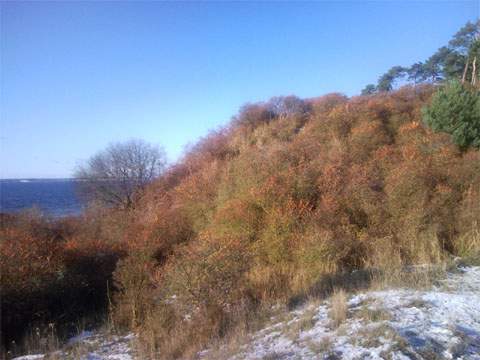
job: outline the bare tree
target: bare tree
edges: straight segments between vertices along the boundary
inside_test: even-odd
[[[105,150],[99,152],[90,158],[85,165],[79,166],[75,173],[80,193],[89,199],[99,201],[105,205],[122,207],[126,209],[132,207],[134,203],[134,197],[140,195],[146,185],[163,172],[166,162],[165,153],[163,149],[140,140],[130,140],[126,142],[110,144]]]

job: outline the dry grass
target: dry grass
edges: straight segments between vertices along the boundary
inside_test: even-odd
[[[327,336],[325,336],[319,341],[308,340],[307,344],[310,350],[311,351],[315,354],[327,354],[331,352],[332,350],[333,342],[331,338]]]
[[[297,339],[300,333],[308,330],[314,327],[316,322],[315,318],[316,312],[316,307],[311,306],[303,312],[298,320],[292,321],[288,328],[286,332],[287,336],[292,340]]]
[[[373,326],[367,326],[358,331],[354,339],[355,343],[364,347],[371,348],[379,347],[383,344],[381,339],[386,339],[391,341],[397,343],[404,345],[403,340],[392,327],[385,323],[381,323],[381,324]]]
[[[428,306],[428,302],[425,301],[425,300],[418,298],[417,299],[413,299],[406,307],[424,308]]]
[[[169,306],[168,308],[159,307],[150,312],[145,323],[140,329],[139,339],[136,349],[141,359],[174,359],[179,358],[186,359],[195,358],[199,351],[208,349],[208,359],[224,359],[238,352],[242,345],[248,342],[250,334],[266,326],[272,319],[271,315],[275,315],[275,321],[281,321],[280,317],[289,315],[288,312],[279,310],[274,311],[270,308],[252,309],[250,313],[247,309],[228,312],[228,313],[213,309],[206,313],[199,311],[190,313],[187,320],[184,310]]]
[[[392,316],[386,309],[380,308],[373,308],[367,305],[366,306],[362,306],[355,314],[355,316],[360,318],[368,322],[376,322],[388,320],[391,320]]]
[[[405,287],[417,289],[429,289],[437,280],[445,277],[447,272],[448,264],[447,260],[434,265],[427,264],[412,266],[405,266],[388,268],[387,267],[378,272],[373,279],[370,288],[372,290],[381,290],[393,288]]]
[[[73,335],[70,331],[64,330],[57,331],[56,326],[52,323],[46,326],[40,327],[36,327],[27,332],[24,338],[18,343],[12,342],[9,352],[4,353],[2,358],[8,359],[14,357],[27,354],[45,354],[45,358],[49,360],[72,359],[76,359],[85,358],[91,351],[95,350],[95,345],[84,341],[80,341],[70,344],[66,341]],[[90,320],[82,317],[77,323],[73,334],[81,334],[87,328],[87,324],[91,324]],[[108,337],[111,335],[110,327],[108,323],[96,330]]]
[[[243,345],[247,344],[250,339],[249,332],[247,328],[245,323],[240,323],[232,329],[230,329],[229,333],[223,339],[219,339],[215,343],[210,344],[207,356],[208,359],[217,360],[221,360],[229,358],[236,354],[240,352]]]
[[[331,308],[329,313],[332,323],[333,327],[336,328],[342,324],[346,320],[348,311],[347,296],[346,292],[342,289],[334,290],[333,294],[330,300],[331,304]]]
[[[279,360],[285,357],[283,353],[276,352],[272,352],[262,357],[262,360]]]
[[[12,341],[9,351],[5,355],[6,358],[18,355],[41,353],[52,353],[60,348],[61,342],[56,329],[55,324],[51,323],[43,327],[37,327],[31,328],[19,342]]]
[[[480,225],[475,225],[477,226],[472,226],[472,230],[465,234],[460,236],[455,243],[455,249],[458,255],[462,258],[462,262],[468,265],[480,265]]]

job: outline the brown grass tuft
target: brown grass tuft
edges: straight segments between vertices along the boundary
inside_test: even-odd
[[[341,289],[335,289],[330,299],[330,310],[329,314],[333,327],[338,328],[347,318],[348,308],[347,299],[347,295],[345,291]]]

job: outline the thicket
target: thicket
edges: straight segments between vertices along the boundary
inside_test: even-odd
[[[79,327],[96,325],[103,322],[107,316],[109,284],[113,288],[112,274],[119,258],[126,254],[126,249],[119,236],[123,236],[122,219],[112,210],[91,209],[80,218],[49,219],[37,211],[33,210],[15,216],[2,214],[0,224],[1,318],[1,340],[0,357],[17,355],[27,351],[45,351],[49,346],[48,342],[52,340],[57,341],[69,336],[75,335]]]
[[[247,330],[261,314],[261,309],[279,303],[288,304],[297,299],[331,289],[333,277],[358,269],[385,269],[411,264],[440,262],[452,256],[480,256],[480,152],[474,148],[459,148],[448,134],[432,132],[422,121],[422,108],[427,105],[436,89],[431,86],[404,87],[394,92],[348,98],[338,93],[305,100],[292,96],[244,106],[227,127],[214,131],[191,148],[182,159],[151,184],[130,209],[92,208],[80,217],[53,221],[32,213],[2,218],[0,233],[2,304],[2,339],[5,345],[39,324],[65,324],[110,310],[110,321],[115,329],[131,329],[138,333],[142,359],[189,357],[204,346],[239,329]]]
[[[480,152],[474,149],[459,149],[448,134],[434,133],[422,123],[422,109],[429,101],[435,88],[430,86],[404,87],[396,92],[350,98],[337,94],[306,100],[277,98],[272,101],[244,106],[228,127],[212,133],[191,149],[184,158],[152,185],[133,212],[129,241],[135,244],[126,258],[120,261],[114,275],[117,288],[115,315],[117,325],[135,329],[139,333],[144,357],[157,358],[188,357],[213,340],[224,336],[239,326],[249,326],[262,306],[280,302],[289,303],[292,299],[317,293],[333,275],[359,269],[377,269],[399,267],[408,264],[441,262],[452,256],[478,256],[480,247]],[[279,104],[283,111],[272,111],[273,104]]]

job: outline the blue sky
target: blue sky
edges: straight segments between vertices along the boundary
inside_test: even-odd
[[[407,65],[426,58],[447,42],[464,23],[479,17],[479,1],[448,1],[296,2],[0,2],[1,18],[0,178],[50,177],[69,177],[76,165],[114,141],[139,138],[164,146],[171,162],[177,159],[187,143],[191,143],[212,129],[227,123],[243,103],[264,100],[273,96],[295,94],[301,97],[317,96],[330,92],[342,92],[348,95],[358,94],[367,83],[375,82],[379,75],[393,65]]]

